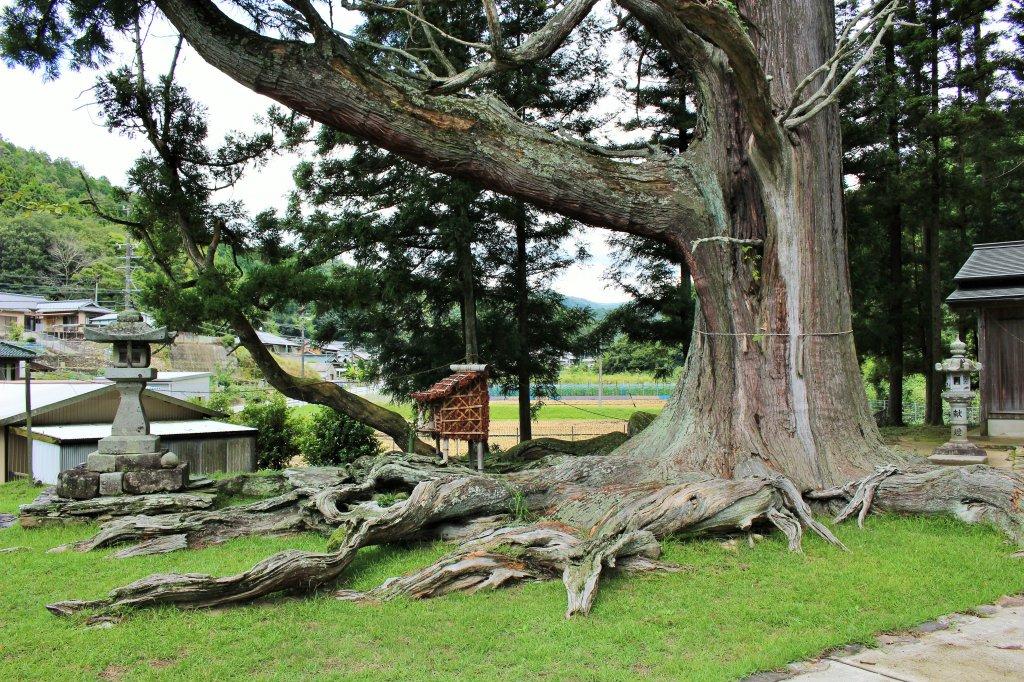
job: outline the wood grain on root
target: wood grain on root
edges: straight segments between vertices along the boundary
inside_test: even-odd
[[[507,485],[486,477],[451,477],[421,482],[415,487],[409,499],[369,515],[354,511],[342,516],[343,537],[336,552],[318,553],[290,550],[273,555],[243,573],[223,578],[200,574],[156,574],[112,591],[108,599],[87,602],[71,601],[52,604],[47,607],[53,614],[66,615],[84,608],[97,608],[112,612],[131,607],[171,604],[183,607],[200,608],[250,601],[282,591],[308,591],[335,580],[349,564],[360,547],[413,537],[432,524],[458,517],[490,514],[506,509],[511,492]]]
[[[208,509],[215,503],[215,494],[205,492],[194,492],[120,496],[116,497],[98,497],[87,500],[71,500],[57,497],[53,488],[47,488],[36,500],[19,508],[20,522],[23,527],[29,528],[41,525],[71,521],[88,521],[127,516],[163,514]]]
[[[566,617],[589,612],[593,604],[602,570],[615,565],[617,557],[624,555],[639,555],[658,558],[650,553],[658,547],[657,540],[672,535],[691,535],[749,530],[757,520],[768,520],[786,531],[791,549],[799,550],[803,526],[809,528],[832,544],[845,549],[841,542],[826,528],[814,520],[792,483],[781,477],[726,480],[697,475],[690,481],[665,487],[616,509],[591,531],[589,540],[581,558],[568,565],[563,573],[568,599]]]
[[[986,523],[998,527],[1013,541],[1024,547],[1024,474],[983,465],[949,467],[943,466],[919,465],[901,470],[888,467],[880,467],[872,474],[844,486],[808,493],[807,498],[818,500],[847,499],[848,503],[837,519],[849,518],[857,510],[859,522],[873,509],[903,514],[951,515],[967,523]]]
[[[354,601],[385,601],[399,597],[431,598],[457,591],[474,592],[487,589],[495,589],[524,581],[552,579],[564,571],[571,561],[581,559],[584,543],[569,527],[551,521],[524,526],[510,526],[483,533],[462,545],[457,551],[446,556],[429,566],[400,577],[392,578],[367,593],[341,589],[337,594],[338,599]],[[616,554],[620,559],[618,566],[627,571],[678,571],[681,567],[657,561],[661,549],[649,532],[646,539],[627,548],[625,542]]]
[[[154,553],[163,553],[177,549],[217,544],[233,538],[251,535],[273,536],[298,532],[311,529],[313,525],[309,518],[302,513],[297,503],[302,498],[299,492],[293,491],[283,495],[249,504],[215,510],[152,516],[143,515],[117,518],[105,523],[94,537],[71,545],[74,550],[84,552],[127,542],[140,543],[130,551],[120,552],[114,556],[121,558]],[[185,544],[152,542],[164,536],[179,536],[184,538]]]

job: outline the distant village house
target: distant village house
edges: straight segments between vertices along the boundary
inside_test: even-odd
[[[7,336],[16,325],[29,333],[44,333],[64,338],[82,338],[84,326],[94,318],[115,312],[108,308],[97,305],[92,299],[80,299],[49,301],[45,297],[0,292],[0,335]]]

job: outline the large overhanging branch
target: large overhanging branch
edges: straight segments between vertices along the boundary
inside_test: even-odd
[[[564,139],[523,121],[494,97],[469,98],[420,92],[407,81],[344,53],[326,57],[314,44],[265,37],[230,19],[209,0],[157,0],[157,4],[194,49],[208,62],[243,85],[317,121],[373,143],[411,161],[456,177],[469,178],[496,192],[521,198],[538,207],[597,226],[667,241],[677,241],[680,224],[695,232],[689,239],[710,232],[709,213],[685,159],[658,155],[636,162],[616,160],[613,153],[596,146]]]
[[[788,107],[778,118],[779,123],[788,130],[792,130],[806,122],[828,107],[836,103],[840,94],[854,79],[871,58],[887,32],[894,26],[897,12],[901,5],[901,0],[880,0],[867,6],[850,20],[839,34],[835,51],[829,59],[802,79],[794,90]],[[860,52],[859,57],[840,78],[840,70],[843,64]],[[806,91],[823,75],[822,81],[812,94],[804,98]]]

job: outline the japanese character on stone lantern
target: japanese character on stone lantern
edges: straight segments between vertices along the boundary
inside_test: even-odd
[[[928,459],[934,463],[949,464],[984,464],[987,460],[987,452],[967,439],[968,411],[976,395],[971,388],[971,377],[982,369],[982,364],[966,357],[966,344],[958,338],[950,345],[951,357],[935,365],[935,370],[946,374],[946,389],[941,396],[949,405],[949,421],[951,429],[951,437],[949,441],[936,449]]]

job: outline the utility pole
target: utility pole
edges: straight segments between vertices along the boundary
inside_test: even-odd
[[[26,436],[27,456],[30,468],[32,463],[33,449],[32,418],[31,385],[31,368],[32,364],[31,360],[26,359],[24,362],[24,372],[25,384]]]
[[[99,294],[99,279],[97,278],[94,282],[94,297],[93,301],[96,306],[100,305],[98,300]]]
[[[300,356],[301,354],[300,365],[301,368],[300,375],[305,378],[306,347],[305,324],[305,320],[300,311],[299,323],[300,321]]]
[[[125,247],[125,263],[124,267],[125,271],[124,284],[124,308],[129,309],[132,307],[131,302],[131,296],[133,284],[132,277],[132,261],[134,256],[132,239],[127,237]]]

